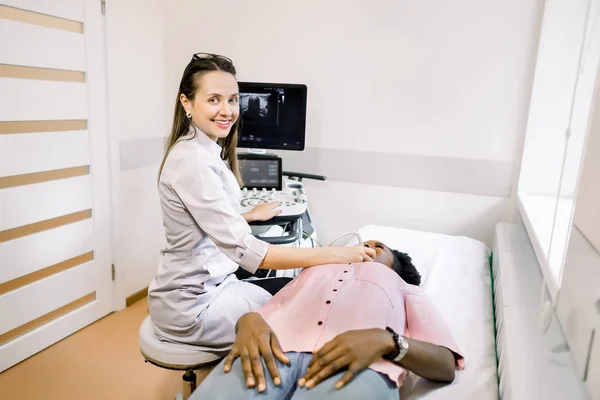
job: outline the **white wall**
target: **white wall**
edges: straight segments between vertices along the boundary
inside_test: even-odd
[[[336,181],[315,182],[307,181],[306,185],[310,200],[310,213],[321,244],[326,245],[342,233],[370,224],[401,227],[417,230],[467,236],[483,241],[491,247],[493,240],[493,226],[499,221],[510,220],[509,212],[512,199],[433,191]]]
[[[109,91],[109,118],[112,147],[113,175],[113,243],[115,263],[117,271],[118,296],[121,300],[147,287],[155,273],[163,238],[162,218],[156,187],[158,165],[161,161],[162,149],[154,143],[162,143],[165,135],[164,85],[163,28],[163,0],[107,1],[106,16]]]
[[[344,0],[328,1],[308,0],[291,5],[287,2],[264,0],[238,3],[227,10],[227,24],[220,18],[205,17],[222,14],[222,3],[185,0],[167,9],[166,43],[168,107],[184,67],[193,52],[203,51],[224,54],[235,60],[239,80],[305,82],[309,88],[309,112],[307,124],[307,146],[492,160],[514,160],[521,141],[531,83],[531,71],[541,0],[514,0],[499,2],[462,0],[450,2],[431,0],[417,2],[381,0],[352,4]]]
[[[226,55],[235,61],[239,80],[304,83],[308,85],[307,152],[293,157],[327,157],[330,151],[351,151],[364,173],[356,177],[337,176],[324,183],[307,182],[313,219],[321,240],[326,242],[345,230],[372,223],[471,236],[491,244],[494,223],[508,219],[512,209],[511,186],[516,160],[520,159],[532,81],[542,0],[516,0],[493,2],[424,0],[419,2],[379,0],[352,5],[343,0],[290,2],[259,0],[251,2],[202,2],[183,0],[168,4],[163,0],[127,0],[107,3],[107,20],[110,122],[116,189],[113,199],[117,271],[126,297],[147,286],[155,271],[163,232],[155,182],[164,139],[170,127],[177,88],[183,69],[194,52],[213,52]],[[418,173],[423,185],[409,184],[405,180],[369,179],[369,174],[405,175]],[[369,160],[380,159],[379,155],[396,157],[372,171]],[[322,164],[300,159],[303,171]],[[417,171],[399,165],[422,165]],[[491,183],[478,192],[482,179]],[[444,166],[454,161],[456,166],[445,171]],[[473,179],[484,170],[484,178]],[[426,161],[433,157],[436,167]],[[495,176],[504,177],[496,185]],[[310,172],[329,174],[327,170]]]
[[[235,61],[239,80],[304,83],[308,85],[307,148],[352,150],[366,154],[420,155],[462,159],[473,163],[472,174],[477,174],[478,166],[491,161],[504,161],[509,176],[520,155],[529,101],[542,5],[542,0],[515,0],[500,2],[455,1],[450,3],[432,0],[418,2],[377,0],[355,4],[340,0],[323,2],[314,0],[293,3],[268,0],[228,3],[225,20],[211,16],[223,15],[223,3],[186,0],[165,10],[166,110],[171,109],[182,70],[194,52],[212,52],[226,55]],[[333,223],[333,215],[343,217],[345,227],[356,229],[365,222],[384,221],[405,227],[471,235],[490,244],[494,224],[509,217],[512,208],[511,193],[500,197],[454,194],[411,188],[371,186],[368,180],[350,183],[339,178],[324,185],[308,183],[313,215],[321,236],[325,241],[340,233],[339,224]],[[365,212],[358,218],[353,211],[357,204],[355,192],[360,190]],[[414,172],[394,169],[393,163],[383,171],[372,171],[373,175],[384,173],[409,174]],[[426,180],[440,171],[419,171]],[[379,207],[383,197],[392,205]],[[468,180],[469,176],[450,178]]]
[[[237,2],[227,9],[226,24],[222,19],[209,17],[223,13],[223,3],[186,0],[166,9],[167,105],[169,109],[183,68],[194,52],[203,51],[224,54],[235,60],[239,80],[304,82],[309,86],[307,133],[307,146],[491,160],[515,160],[521,141],[528,106],[541,0],[514,0],[499,2],[463,0],[448,2],[430,0],[417,2],[381,0],[352,4],[342,0],[328,1],[308,0],[291,5],[287,2],[268,0]]]

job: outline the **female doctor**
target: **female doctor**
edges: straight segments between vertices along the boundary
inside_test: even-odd
[[[196,53],[183,72],[175,106],[173,126],[169,139],[166,154],[159,171],[158,187],[166,236],[166,243],[157,273],[149,287],[149,310],[156,334],[161,340],[192,345],[197,349],[223,355],[230,350],[235,339],[235,325],[239,317],[262,306],[272,295],[261,287],[251,283],[238,280],[235,274],[238,266],[253,274],[258,268],[273,269],[288,269],[308,267],[323,264],[369,261],[375,255],[372,249],[361,246],[337,248],[296,248],[273,246],[252,236],[248,222],[255,220],[267,220],[281,212],[277,210],[278,203],[263,204],[241,216],[239,212],[240,180],[236,151],[239,121],[239,95],[235,69],[231,60],[225,57],[211,54]]]

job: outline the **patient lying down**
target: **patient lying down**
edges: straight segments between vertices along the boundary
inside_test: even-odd
[[[289,399],[399,399],[399,389],[409,371],[428,380],[451,383],[454,379],[456,369],[463,369],[464,360],[443,319],[435,307],[419,286],[421,277],[407,254],[396,251],[376,241],[369,241],[364,245],[375,249],[377,255],[374,261],[344,265],[324,265],[305,269],[299,275],[256,312],[247,314],[240,318],[236,328],[237,336],[232,351],[211,373],[189,399],[236,399],[257,398],[270,400]]]

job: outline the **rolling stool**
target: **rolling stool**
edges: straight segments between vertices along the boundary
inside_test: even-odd
[[[209,353],[196,350],[191,350],[172,343],[160,341],[155,335],[152,323],[149,315],[142,323],[139,330],[139,337],[140,349],[145,361],[162,368],[173,370],[185,371],[183,378],[183,391],[175,395],[175,400],[186,400],[192,394],[196,387],[196,375],[193,371],[211,364],[222,357]]]

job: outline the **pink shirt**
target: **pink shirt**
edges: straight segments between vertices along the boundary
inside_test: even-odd
[[[320,348],[339,334],[349,330],[391,327],[396,332],[411,338],[443,346],[454,352],[458,369],[464,368],[464,358],[454,341],[444,320],[431,301],[420,287],[407,284],[395,272],[384,265],[376,262],[325,265],[304,269],[299,276],[281,290],[258,311],[269,324],[277,336],[284,351],[311,352]],[[401,386],[407,374],[405,369],[389,361],[381,359],[371,364],[369,368],[387,375],[394,382]]]

